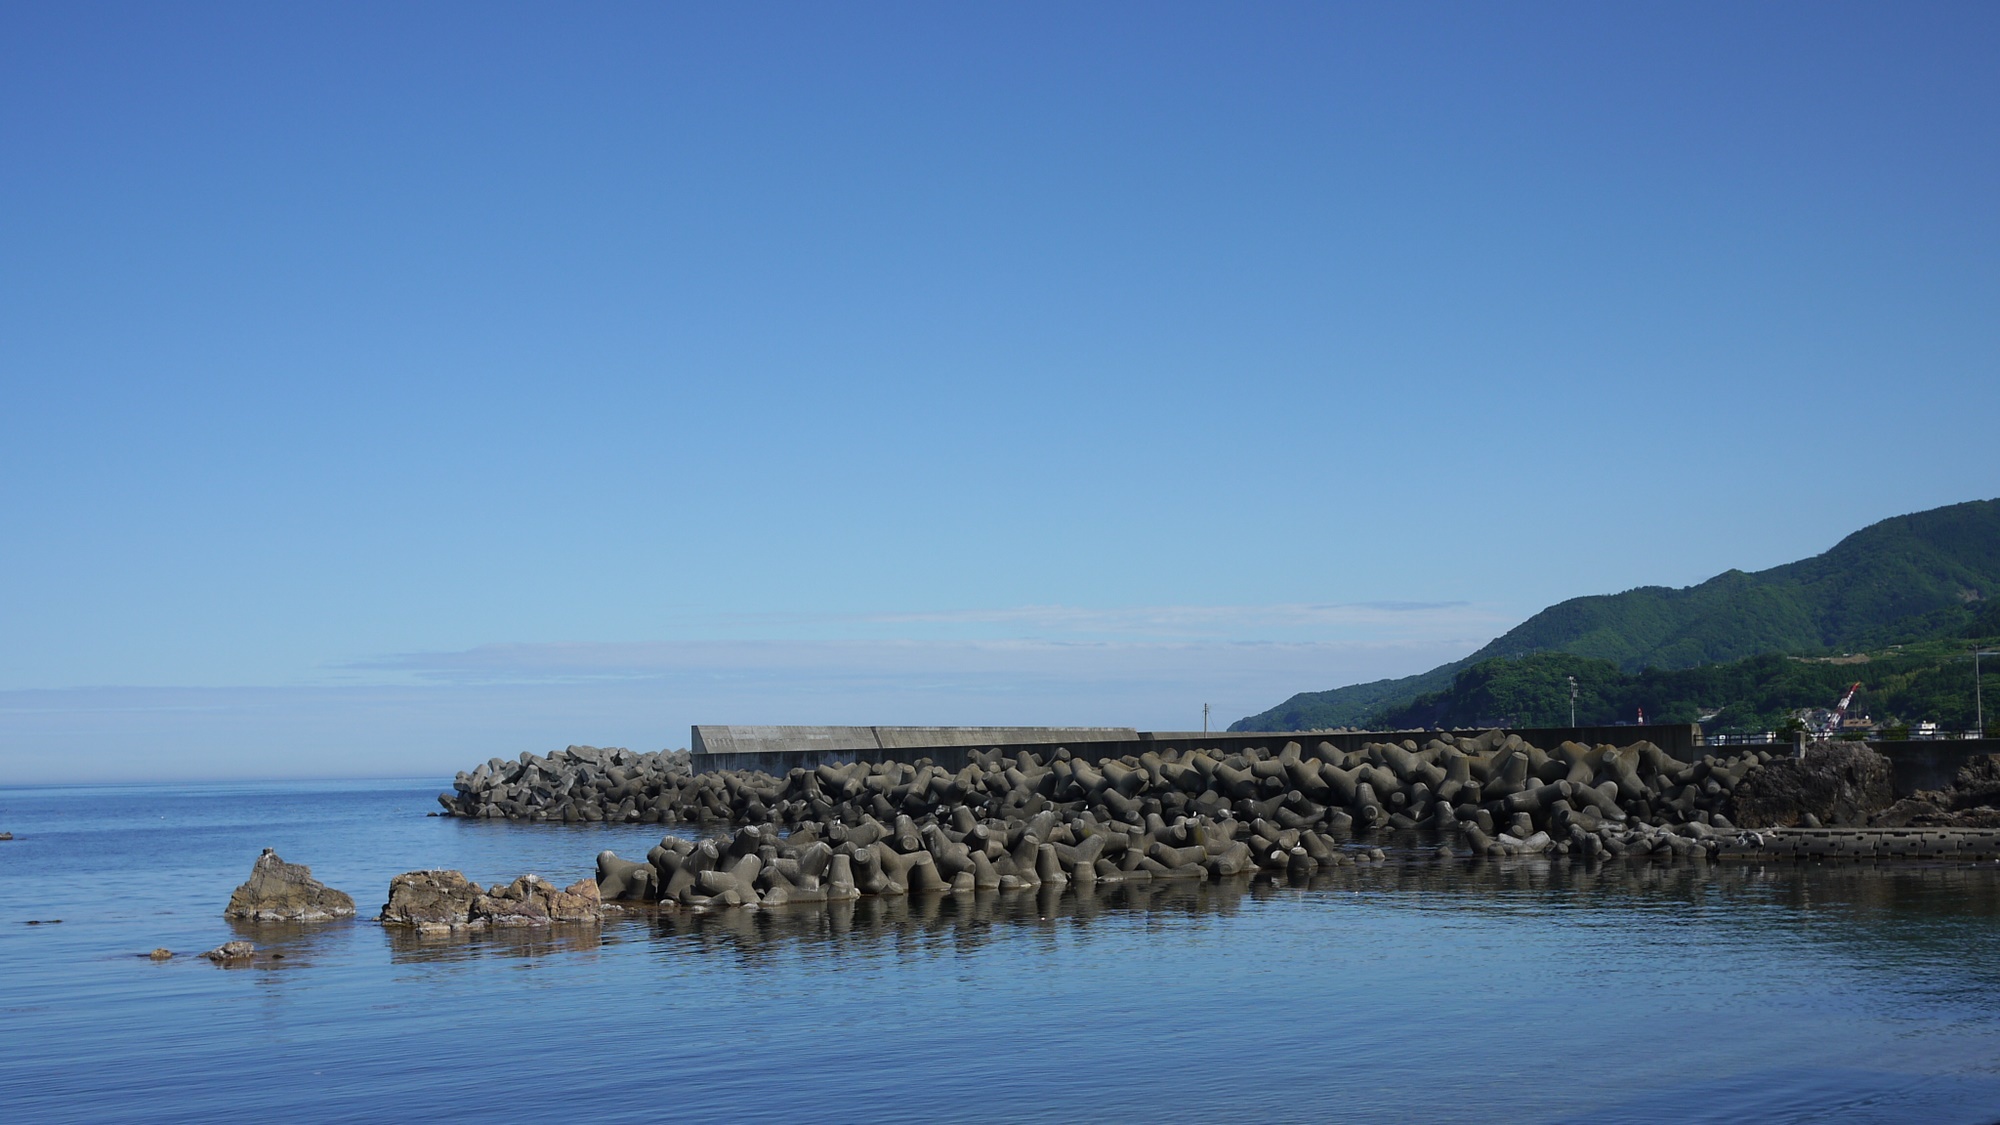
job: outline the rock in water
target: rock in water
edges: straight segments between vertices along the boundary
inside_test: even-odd
[[[237,940],[228,942],[212,950],[204,952],[201,956],[218,963],[246,960],[254,956],[256,947],[248,941]]]
[[[326,886],[312,878],[309,866],[285,863],[272,849],[266,848],[254,864],[250,879],[235,890],[224,913],[225,917],[258,921],[320,921],[355,915],[355,903],[349,895]]]
[[[520,876],[511,883],[485,890],[456,871],[414,871],[394,877],[380,919],[384,924],[410,926],[424,933],[444,933],[456,930],[547,925],[551,923],[600,923],[604,915],[597,883],[589,878],[561,889],[533,874]]]
[[[469,923],[472,904],[483,892],[480,886],[456,870],[428,870],[403,873],[392,879],[387,903],[382,908],[379,920],[385,924],[411,926],[423,932],[441,932],[464,927]]]
[[[554,922],[579,923],[600,923],[603,917],[602,902],[597,884],[588,878],[561,890],[531,873],[519,877],[506,887],[496,887],[474,899],[469,913],[468,924],[473,927],[487,925],[498,927],[545,925]]]

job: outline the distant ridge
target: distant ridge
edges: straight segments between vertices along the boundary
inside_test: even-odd
[[[1883,520],[1855,532],[1821,555],[1754,573],[1731,570],[1691,588],[1641,587],[1618,594],[1576,597],[1545,609],[1468,657],[1414,676],[1298,694],[1269,710],[1231,724],[1231,731],[1293,730],[1366,725],[1376,716],[1405,707],[1418,696],[1449,688],[1460,671],[1496,657],[1565,653],[1608,662],[1627,672],[1684,669],[1765,654],[1849,651],[1961,634],[2000,592],[2000,499],[1972,501]]]

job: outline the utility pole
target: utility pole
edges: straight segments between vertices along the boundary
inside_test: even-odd
[[[1975,666],[1975,694],[1977,737],[1984,738],[1986,729],[1983,719],[1983,699],[1980,672],[1980,658],[1982,654],[1981,645],[1975,644],[1973,653]]]
[[[1203,733],[1206,734],[1209,730],[1210,704],[1204,703],[1202,708],[1203,712]]]
[[[1575,707],[1578,691],[1578,684],[1576,678],[1572,675],[1566,677],[1570,688],[1570,727],[1576,727]]]

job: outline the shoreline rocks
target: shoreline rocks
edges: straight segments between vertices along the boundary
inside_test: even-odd
[[[353,916],[356,911],[353,899],[345,893],[328,887],[312,878],[310,868],[304,865],[286,863],[267,847],[255,862],[249,879],[235,889],[223,913],[226,918],[265,922],[313,922]]]

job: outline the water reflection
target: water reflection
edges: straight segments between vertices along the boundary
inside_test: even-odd
[[[1962,943],[1968,932],[1982,936],[2000,911],[2000,867],[1972,866],[1750,864],[1522,857],[1502,859],[1396,862],[1337,869],[1302,879],[1159,880],[974,893],[895,896],[765,909],[721,909],[707,912],[633,905],[606,929],[606,941],[650,940],[671,952],[725,953],[753,965],[788,947],[867,946],[971,949],[1030,930],[1069,930],[1087,939],[1095,922],[1108,916],[1146,925],[1215,918],[1301,899],[1337,906],[1341,896],[1367,896],[1371,907],[1543,915],[1559,910],[1612,920],[1635,913],[1666,914],[1721,928],[1829,922],[1817,940],[1867,947]]]
[[[596,951],[608,938],[599,926],[554,924],[542,926],[508,927],[445,933],[421,933],[407,927],[382,927],[392,964],[402,965],[471,961],[486,957],[525,958]]]

